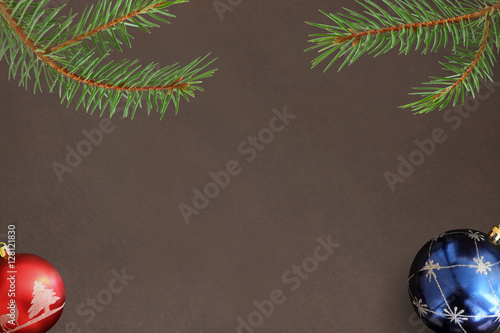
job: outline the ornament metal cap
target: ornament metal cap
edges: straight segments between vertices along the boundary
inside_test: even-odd
[[[0,257],[3,258],[7,256],[11,256],[12,254],[10,250],[7,245],[3,242],[0,242]]]
[[[498,226],[493,226],[491,229],[489,236],[490,239],[494,244],[499,245],[500,243],[500,225]]]

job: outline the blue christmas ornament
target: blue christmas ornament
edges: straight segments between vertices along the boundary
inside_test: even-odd
[[[448,231],[431,240],[423,246],[416,256],[411,267],[408,281],[410,298],[414,308],[424,323],[432,330],[439,333],[491,333],[500,328],[500,244],[500,228],[494,227],[489,236],[479,231],[464,229]]]

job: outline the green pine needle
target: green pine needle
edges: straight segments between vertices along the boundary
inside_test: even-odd
[[[127,100],[122,116],[126,117],[130,114],[133,119],[138,107],[142,107],[142,102],[146,101],[148,115],[153,108],[163,116],[172,101],[178,114],[181,97],[189,102],[189,97],[194,97],[195,90],[204,91],[199,85],[204,78],[211,77],[217,69],[206,69],[215,59],[209,60],[208,55],[198,58],[183,67],[177,63],[166,67],[161,67],[156,63],[145,65],[138,65],[138,60],[124,60],[116,62],[107,58],[113,50],[122,51],[123,44],[131,47],[132,36],[128,31],[128,27],[134,27],[149,32],[151,28],[160,27],[156,22],[169,23],[168,19],[175,17],[167,9],[173,5],[188,2],[188,0],[163,1],[159,0],[101,0],[95,5],[86,8],[81,15],[71,14],[67,17],[59,15],[63,5],[58,8],[47,8],[48,0],[35,1],[31,0],[0,0],[0,60],[4,59],[9,65],[9,79],[19,77],[19,85],[28,89],[29,82],[34,81],[34,93],[38,90],[42,92],[41,78],[45,79],[51,93],[57,88],[62,103],[67,102],[67,106],[77,98],[77,109],[82,106],[92,114],[98,108],[102,116],[107,108],[110,116],[114,115],[120,100]]]
[[[364,54],[373,54],[377,56],[397,47],[400,54],[421,49],[423,54],[437,51],[451,43],[453,55],[445,58],[449,61],[441,63],[444,70],[452,72],[448,77],[431,77],[432,81],[423,83],[434,87],[415,88],[422,99],[416,102],[401,106],[403,108],[410,108],[416,113],[426,113],[436,109],[442,110],[448,103],[464,103],[465,97],[469,94],[475,95],[480,89],[479,79],[493,81],[493,68],[496,60],[495,53],[500,52],[500,2],[489,0],[460,0],[456,2],[449,0],[383,0],[387,10],[370,0],[355,0],[364,10],[362,14],[346,8],[344,13],[332,14],[320,11],[335,24],[322,24],[307,22],[311,26],[325,30],[321,33],[312,34],[309,42],[316,44],[305,51],[318,50],[319,54],[312,62],[313,68],[330,58],[324,72],[340,59],[344,59],[337,70],[351,64]]]

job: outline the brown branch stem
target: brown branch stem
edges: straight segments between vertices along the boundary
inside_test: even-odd
[[[37,58],[44,62],[49,66],[65,76],[82,83],[102,88],[124,91],[138,91],[161,90],[168,90],[169,94],[176,89],[184,89],[190,85],[187,83],[179,83],[182,78],[180,78],[171,84],[164,86],[141,86],[135,87],[119,85],[120,86],[115,86],[102,82],[97,82],[83,77],[74,73],[71,73],[66,69],[59,65],[49,57],[42,51],[36,51],[41,48],[40,46],[35,44],[31,38],[27,37],[26,33],[18,23],[11,15],[11,11],[7,7],[4,1],[0,1],[0,12],[5,18],[8,23],[14,30],[24,44],[33,52],[37,55]]]
[[[412,29],[416,30],[420,27],[431,27],[440,25],[444,25],[448,23],[456,23],[470,20],[488,15],[495,10],[500,10],[500,0],[497,4],[487,7],[479,11],[461,16],[426,22],[410,23],[402,25],[377,29],[369,30],[360,32],[356,32],[349,28],[351,34],[346,36],[340,36],[336,37],[334,43],[341,43],[352,40],[355,45],[362,38],[368,35],[375,35],[395,31],[399,31],[405,29]]]
[[[489,16],[486,22],[485,32],[484,35],[483,40],[474,60],[469,67],[465,73],[452,85],[448,87],[440,93],[434,96],[433,99],[435,99],[441,96],[454,89],[470,75],[473,70],[477,65],[483,53],[486,46],[487,40],[489,35],[491,20],[490,16]]]
[[[89,37],[99,32],[107,29],[130,18],[146,12],[152,9],[160,6],[164,4],[163,2],[157,4],[137,10],[125,16],[120,17],[99,27],[95,28],[88,32],[80,35],[69,40],[59,45],[53,47],[48,50],[46,50],[46,54],[52,53],[59,49],[67,46]]]

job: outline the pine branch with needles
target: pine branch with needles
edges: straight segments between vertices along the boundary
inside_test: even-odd
[[[410,50],[422,49],[422,53],[435,52],[451,44],[451,56],[445,57],[447,61],[440,63],[445,71],[452,72],[446,77],[430,77],[430,81],[425,83],[425,87],[413,88],[419,91],[410,94],[421,96],[420,100],[400,107],[409,108],[416,113],[426,113],[436,109],[441,110],[451,102],[455,105],[459,102],[463,104],[467,95],[472,94],[473,98],[480,88],[480,80],[493,81],[493,70],[500,47],[500,1],[484,0],[421,0],[382,0],[387,9],[371,0],[355,0],[364,9],[362,14],[346,8],[344,13],[333,14],[321,12],[334,23],[327,24],[306,22],[312,26],[322,29],[322,33],[312,34],[310,42],[316,44],[305,51],[318,50],[319,54],[312,62],[312,68],[329,59],[325,71],[338,61],[343,60],[338,69],[351,64],[364,54],[373,54],[377,56],[399,46],[399,53],[407,55]]]
[[[120,100],[125,100],[126,104],[123,110],[123,117],[134,116],[138,107],[143,107],[142,102],[146,101],[148,115],[153,108],[164,116],[169,105],[173,104],[177,115],[181,99],[189,100],[197,90],[204,91],[199,85],[204,79],[212,76],[216,69],[207,69],[215,59],[208,59],[209,55],[197,58],[187,65],[174,64],[162,68],[155,62],[145,65],[140,65],[138,60],[127,60],[115,61],[108,59],[113,50],[122,51],[123,45],[132,46],[130,28],[139,28],[149,33],[151,28],[160,27],[156,22],[169,23],[168,19],[175,17],[168,10],[173,5],[188,2],[188,0],[161,1],[157,0],[99,0],[97,4],[86,7],[82,14],[59,15],[65,5],[55,8],[48,8],[47,4],[52,0],[0,0],[0,60],[4,59],[9,65],[9,78],[19,78],[19,85],[28,88],[30,82],[34,81],[33,93],[42,92],[42,78],[46,81],[50,93],[57,89],[62,103],[66,101],[68,106],[78,96],[77,109],[82,106],[92,114],[97,108],[101,116],[107,108],[110,116],[114,115]]]

